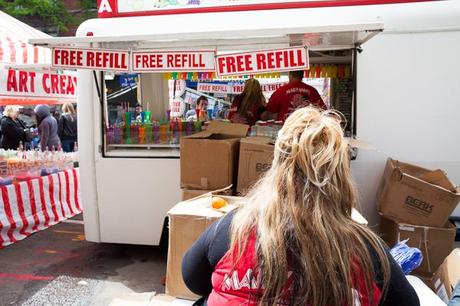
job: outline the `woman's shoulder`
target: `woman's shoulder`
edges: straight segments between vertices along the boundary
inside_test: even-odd
[[[12,118],[5,116],[1,118],[0,124],[5,125],[16,125],[16,123]]]

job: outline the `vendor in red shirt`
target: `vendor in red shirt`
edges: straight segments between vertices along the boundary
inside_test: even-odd
[[[262,115],[263,120],[274,119],[284,122],[289,115],[297,109],[312,105],[325,111],[327,107],[316,89],[302,82],[304,73],[303,71],[291,71],[289,74],[289,82],[274,92],[270,98],[267,107],[267,111]]]
[[[234,123],[240,123],[247,124],[251,126],[255,124],[259,120],[261,115],[265,110],[266,101],[264,96],[262,90],[260,83],[255,78],[251,78],[246,80],[244,89],[242,93],[236,96],[233,100],[228,116],[229,120]]]

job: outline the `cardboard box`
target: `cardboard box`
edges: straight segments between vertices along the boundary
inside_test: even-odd
[[[180,149],[181,177],[181,187],[190,189],[213,190],[227,187],[227,186],[236,184],[236,180],[240,138],[247,135],[248,125],[238,124],[234,124],[216,121],[212,121],[208,126],[207,130],[181,139]]]
[[[395,220],[390,217],[381,215],[380,226],[380,230],[382,238],[388,244],[391,249],[398,241],[402,241],[408,239],[407,244],[409,246],[418,248],[422,251],[423,259],[421,266],[413,272],[414,274],[428,277],[437,271],[438,268],[446,257],[452,251],[456,229],[450,222],[446,222],[445,227],[434,227],[414,225]]]
[[[186,252],[210,224],[224,215],[228,211],[235,208],[244,202],[244,198],[238,197],[218,196],[227,200],[229,204],[224,211],[216,210],[211,207],[211,196],[200,197],[179,203],[168,212],[169,220],[169,242],[166,277],[166,293],[177,298],[192,299],[199,298],[189,290],[183,281],[181,272],[182,258]]]
[[[250,137],[241,139],[240,145],[239,162],[238,174],[237,193],[244,195],[258,180],[266,171],[270,169],[272,163],[274,152],[274,145],[270,143],[270,138],[262,137]]]
[[[433,286],[436,293],[446,304],[452,296],[452,292],[456,285],[460,280],[460,249],[454,249],[444,261],[436,273],[433,280]]]
[[[379,212],[385,215],[410,224],[438,227],[444,226],[460,199],[460,189],[451,182],[443,171],[439,170],[433,171],[388,158],[381,185],[378,192]]]
[[[186,189],[182,189],[182,201],[184,201],[198,197],[204,195],[208,193],[210,194],[214,194],[230,196],[234,195],[234,190],[232,189],[225,190],[220,192],[216,192],[212,190],[200,190]]]

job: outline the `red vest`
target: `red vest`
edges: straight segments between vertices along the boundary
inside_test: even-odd
[[[243,254],[242,258],[232,272],[234,262],[232,252],[229,250],[221,259],[216,266],[212,275],[212,281],[213,289],[208,298],[207,305],[212,306],[218,306],[222,305],[235,306],[245,305],[254,306],[258,305],[256,297],[261,297],[262,290],[259,285],[259,276],[255,268],[257,266],[256,249],[256,242],[255,235],[251,235],[246,250]],[[365,286],[364,279],[359,278],[354,280],[358,289],[352,289],[355,297],[355,304],[352,306],[364,306],[377,305],[381,297],[381,291],[374,282],[374,290],[373,305],[367,295],[363,294],[366,291]],[[290,297],[290,286],[292,282],[291,276],[288,276],[288,281],[284,290],[284,300],[277,305],[289,305]]]

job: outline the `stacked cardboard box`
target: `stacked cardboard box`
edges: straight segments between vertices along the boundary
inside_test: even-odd
[[[388,158],[381,185],[378,192],[379,213],[381,217],[380,226],[382,237],[391,247],[397,242],[409,239],[407,244],[412,247],[416,247],[421,250],[424,258],[422,264],[414,273],[429,281],[452,249],[456,230],[456,228],[447,220],[460,200],[460,189],[451,182],[442,170],[430,170]]]
[[[274,152],[274,146],[270,138],[264,137],[247,137],[249,138],[242,139],[240,143],[239,162],[238,174],[237,193],[243,195],[245,195],[250,188],[255,184],[264,173],[270,169],[272,163]]]
[[[211,121],[207,130],[181,139],[181,146],[180,150],[181,154],[181,188],[185,189],[184,194],[186,197],[191,193],[198,194],[200,189],[205,193],[213,190],[226,188],[230,185],[236,185],[240,139],[247,135],[248,126],[241,124],[234,124],[216,121]]]
[[[166,280],[166,293],[174,297],[193,300],[199,298],[187,288],[183,280],[181,271],[182,259],[186,252],[210,224],[221,217],[227,212],[235,208],[244,202],[244,198],[238,197],[218,196],[225,199],[230,204],[223,209],[217,210],[212,208],[212,192],[209,195],[200,197],[179,203],[168,212],[169,222],[169,241],[167,265]]]

